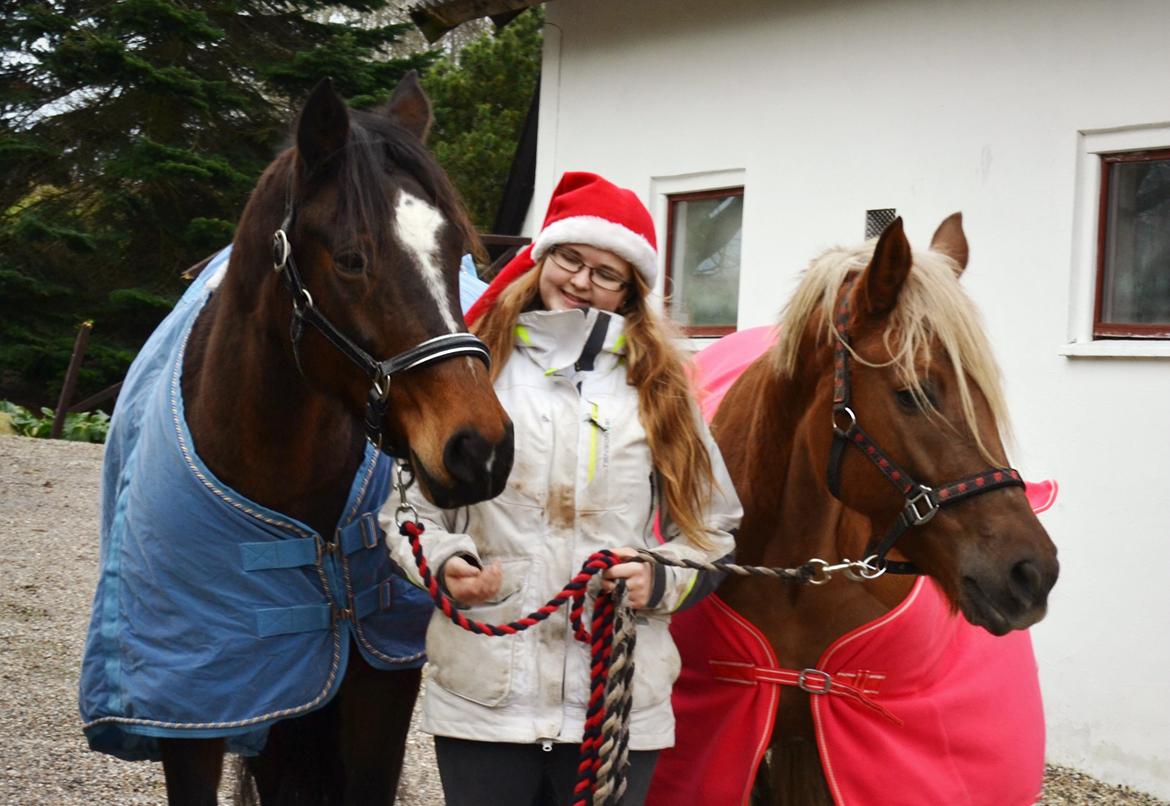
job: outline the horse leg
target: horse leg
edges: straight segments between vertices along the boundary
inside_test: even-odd
[[[299,717],[278,721],[270,728],[264,748],[258,755],[244,759],[239,802],[246,804],[253,803],[249,791],[253,785],[260,804],[264,806],[283,806],[287,804],[338,804],[342,802],[340,795],[342,773],[336,750],[337,722],[338,711],[335,699],[322,708]]]
[[[354,650],[346,677],[338,696],[340,712],[340,752],[345,771],[345,803],[392,804],[395,799],[413,710],[421,677],[421,669],[382,671],[373,668]]]
[[[263,752],[245,760],[244,773],[252,780],[261,805],[274,806],[292,803],[335,804],[393,804],[411,718],[422,670],[378,671],[369,666],[353,646],[346,673],[333,700],[323,708],[297,718],[280,721],[272,726]],[[244,792],[250,782],[244,781]]]
[[[769,768],[770,794],[772,804],[790,806],[832,806],[833,800],[826,783],[817,745],[808,696],[802,692],[786,692],[782,695],[772,739]]]
[[[168,802],[172,806],[216,806],[218,787],[222,772],[224,745],[224,739],[186,739],[164,738],[159,740],[165,777]]]

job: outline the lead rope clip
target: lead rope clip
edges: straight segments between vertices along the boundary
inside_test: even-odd
[[[395,484],[399,497],[399,504],[395,512],[395,524],[400,528],[407,522],[418,522],[419,518],[417,511],[407,500],[406,492],[415,480],[413,470],[407,461],[397,460],[395,464],[396,468],[396,479]]]

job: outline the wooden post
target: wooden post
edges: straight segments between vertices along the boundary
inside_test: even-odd
[[[59,398],[49,438],[57,439],[61,436],[70,401],[72,397],[80,367],[87,346],[89,335],[93,326],[93,321],[87,321],[82,323],[76,338],[69,366],[67,370]]]

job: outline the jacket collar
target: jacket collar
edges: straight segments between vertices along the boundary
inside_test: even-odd
[[[550,375],[563,370],[607,370],[615,366],[626,350],[625,319],[621,315],[590,308],[561,311],[528,311],[519,316],[515,332],[515,345]]]

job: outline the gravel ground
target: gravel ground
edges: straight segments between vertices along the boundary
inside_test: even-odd
[[[0,590],[0,743],[4,750],[0,763],[0,803],[14,805],[90,806],[94,804],[156,804],[166,801],[161,765],[123,762],[88,750],[81,732],[76,702],[77,678],[92,594],[96,583],[101,446],[0,436],[0,538],[4,543],[5,581]],[[1129,804],[1149,806],[1166,802],[1125,788],[1109,786],[1075,770],[1049,766],[1042,804]],[[415,730],[410,737],[399,803],[412,806],[443,802],[429,738]],[[222,801],[227,803],[233,775],[225,776]]]

